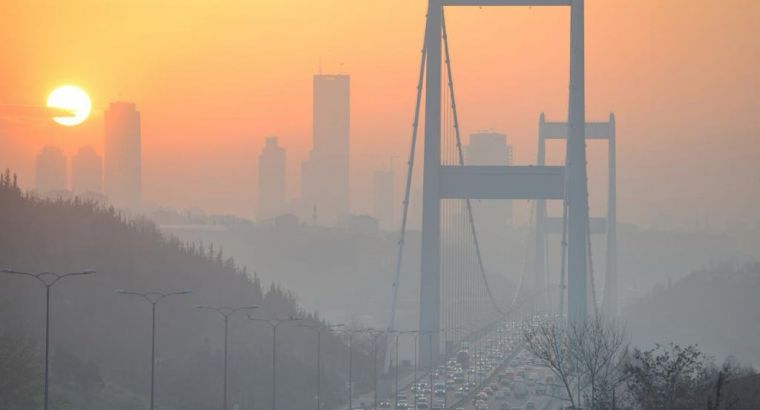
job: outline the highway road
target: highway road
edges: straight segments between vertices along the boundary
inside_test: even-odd
[[[397,407],[393,396],[380,398],[377,408],[407,410],[553,410],[560,407],[559,402],[551,397],[553,381],[551,372],[545,368],[522,347],[522,333],[519,323],[509,322],[492,329],[477,340],[460,346],[457,352],[451,352],[445,365],[441,364],[431,372],[426,369],[419,369],[416,383],[410,375],[401,380]],[[368,396],[359,400],[354,399],[354,410],[374,410],[372,399]],[[467,351],[470,364],[464,366],[456,359],[459,351]]]

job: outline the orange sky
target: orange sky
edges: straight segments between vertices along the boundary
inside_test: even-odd
[[[34,153],[46,144],[57,144],[71,155],[82,145],[93,145],[102,152],[102,110],[111,100],[135,101],[143,117],[144,194],[148,200],[180,208],[199,206],[209,211],[254,215],[256,159],[266,136],[276,133],[288,150],[292,195],[296,195],[300,163],[311,145],[311,75],[316,72],[321,58],[324,73],[343,72],[352,75],[352,153],[356,211],[368,211],[369,173],[387,164],[392,155],[399,171],[408,146],[426,2],[422,0],[130,1],[39,1],[5,0],[0,18],[0,105],[42,105],[53,87],[70,82],[85,88],[93,98],[94,116],[80,127],[65,128],[43,119],[3,117],[0,121],[0,165],[18,171],[23,185],[32,186]],[[587,0],[587,118],[604,119],[611,110],[618,114],[620,219],[647,224],[660,215],[678,221],[697,218],[719,225],[758,220],[760,143],[760,3],[755,0]],[[446,11],[463,132],[490,129],[506,132],[514,145],[516,161],[528,164],[534,157],[538,113],[545,111],[552,120],[566,117],[569,13],[561,8],[459,8]],[[590,147],[592,212],[600,210],[605,166],[604,145]]]

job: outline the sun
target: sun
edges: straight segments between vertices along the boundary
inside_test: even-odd
[[[65,126],[72,126],[80,124],[87,119],[91,111],[91,102],[89,97],[86,92],[77,86],[69,85],[65,85],[57,88],[51,92],[47,100],[47,106],[53,108],[71,111],[71,116],[59,117],[53,117],[54,121]]]

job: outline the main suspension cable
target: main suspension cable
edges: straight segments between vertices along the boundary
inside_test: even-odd
[[[398,300],[398,295],[403,258],[406,231],[408,219],[408,213],[416,147],[419,125],[419,118],[424,78],[424,72],[426,65],[426,34],[423,40],[423,46],[421,52],[421,56],[419,76],[417,87],[416,102],[413,122],[406,182],[404,194],[402,219],[398,242],[397,243],[398,248],[394,281],[392,285],[392,299],[389,323],[384,339],[389,343],[389,333],[395,330],[396,315]],[[385,372],[388,371],[390,364],[390,355],[385,353]],[[386,348],[386,352],[390,351]]]

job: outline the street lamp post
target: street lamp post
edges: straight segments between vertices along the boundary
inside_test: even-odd
[[[355,332],[351,331],[353,332],[349,332],[349,347],[348,370],[348,404],[349,402],[348,410],[353,410],[352,401],[352,371],[353,341],[353,337]]]
[[[305,325],[300,325],[297,327],[302,327],[314,331],[317,335],[317,360],[316,364],[317,368],[316,377],[316,409],[319,410],[321,409],[321,336],[324,331],[331,331],[344,326],[344,324],[335,324],[317,328],[311,326]]]
[[[394,376],[395,380],[395,398],[394,403],[398,406],[399,386],[399,339],[400,335],[410,334],[414,335],[415,344],[417,340],[417,330],[405,330],[407,331],[396,330],[387,332],[395,335],[395,372]],[[416,359],[416,345],[415,348],[415,360],[413,382],[413,387],[416,382],[417,377],[416,374]],[[417,396],[415,391],[415,409],[416,407],[416,396]]]
[[[60,274],[52,272],[44,272],[36,274],[18,271],[11,269],[2,269],[0,273],[22,275],[32,277],[36,279],[45,286],[46,291],[45,306],[45,344],[44,367],[44,409],[48,410],[49,406],[49,358],[50,336],[50,295],[52,286],[60,280],[66,277],[80,275],[86,275],[95,273],[95,270],[90,269],[79,272],[73,272]]]
[[[377,352],[378,354],[377,341],[378,337],[382,336],[384,332],[372,329],[371,329],[367,331],[369,331],[373,338],[373,392],[374,404],[373,409],[377,410],[378,402],[378,390],[377,377],[378,373],[377,364]]]
[[[254,318],[249,316],[249,320],[262,322],[268,324],[272,329],[272,344],[273,348],[272,353],[272,364],[273,368],[272,373],[272,409],[276,410],[277,388],[276,359],[277,358],[276,351],[276,347],[277,329],[281,324],[289,322],[302,320],[301,318],[293,317],[285,319],[268,319]]]
[[[224,363],[223,386],[223,403],[222,410],[227,410],[227,401],[228,389],[227,385],[228,381],[228,327],[229,317],[234,313],[245,310],[252,310],[258,308],[258,306],[221,307],[199,305],[195,308],[210,310],[214,311],[222,316],[224,320]]]
[[[443,373],[444,397],[444,408],[448,408],[448,356],[448,332],[449,329],[442,329],[444,344],[443,364],[444,368]]]
[[[350,330],[347,332],[349,336],[349,343],[348,372],[348,398],[349,410],[353,410],[352,404],[353,394],[353,384],[352,386],[353,378],[353,365],[352,361],[353,355],[353,338],[356,333],[369,332],[373,332],[376,330],[371,328],[361,329]]]
[[[418,339],[418,331],[412,331],[413,336],[414,346],[414,355],[413,359],[414,359],[413,381],[413,385],[416,391],[417,377],[417,370],[418,362],[417,354],[418,345],[417,347]],[[414,395],[414,402],[415,410],[417,407],[417,393],[415,390]]]
[[[155,362],[156,340],[156,307],[158,302],[168,297],[176,295],[184,295],[192,293],[190,290],[186,290],[171,292],[159,292],[155,291],[145,292],[141,292],[129,291],[121,289],[114,290],[117,294],[138,296],[142,298],[146,301],[151,304],[152,312],[151,350],[151,361],[150,384],[150,410],[154,410],[155,402]]]
[[[400,333],[396,333],[395,338],[395,394],[395,398],[396,408],[398,408],[399,383],[399,339]]]
[[[433,358],[433,332],[428,332],[429,352],[429,361],[430,365],[429,374],[429,380],[430,400],[429,402],[431,406],[433,402],[433,381],[434,383],[433,374],[433,365],[434,367]]]

